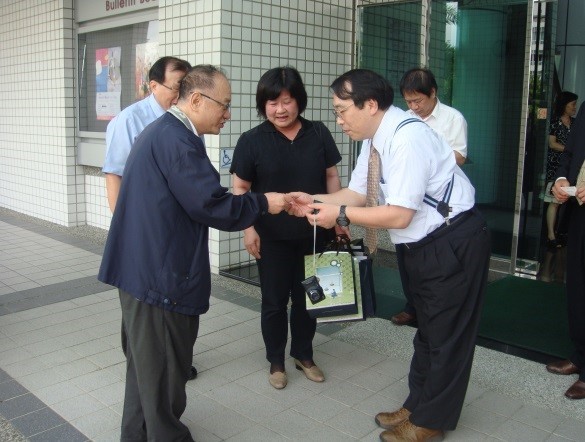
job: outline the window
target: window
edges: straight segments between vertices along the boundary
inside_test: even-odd
[[[148,95],[148,72],[152,64],[158,57],[158,20],[139,23],[103,30],[79,34],[78,41],[79,55],[79,131],[98,132],[105,132],[108,122],[123,108]]]

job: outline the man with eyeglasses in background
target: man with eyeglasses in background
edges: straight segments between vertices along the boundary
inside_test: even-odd
[[[144,128],[161,116],[173,105],[177,103],[180,82],[191,67],[189,62],[175,57],[165,56],[157,60],[149,70],[149,88],[151,93],[145,98],[125,108],[108,124],[106,132],[106,157],[102,171],[105,175],[107,197],[110,210],[114,214],[126,162],[134,141]],[[126,336],[123,322],[122,325],[122,350],[126,355]],[[192,365],[189,372],[189,380],[195,379],[197,375],[197,369]]]
[[[438,86],[434,74],[427,68],[413,68],[405,73],[400,82],[400,91],[409,109],[408,113],[421,119],[436,132],[445,139],[453,151],[457,165],[461,166],[466,163],[467,149],[467,123],[463,115],[457,110],[440,102],[438,98]],[[398,264],[405,296],[407,301],[403,311],[391,316],[391,322],[398,326],[416,324],[416,314],[408,288],[408,283],[405,279],[405,274],[402,264],[402,247],[397,245]]]

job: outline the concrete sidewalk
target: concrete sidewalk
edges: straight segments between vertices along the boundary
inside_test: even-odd
[[[118,441],[124,388],[125,361],[119,344],[120,312],[117,291],[95,280],[100,261],[104,232],[61,228],[2,209],[0,213],[0,441]],[[183,419],[196,441],[284,441],[288,440],[351,441],[377,441],[380,431],[372,419],[377,412],[399,407],[407,394],[406,378],[411,354],[412,327],[395,327],[387,320],[371,319],[344,327],[337,325],[320,326],[315,341],[315,359],[328,378],[320,385],[309,381],[295,369],[291,359],[285,361],[290,384],[279,392],[268,385],[268,369],[260,329],[258,288],[214,274],[211,310],[201,318],[199,337],[194,347],[194,363],[200,375],[187,384],[188,404]],[[468,394],[458,429],[446,435],[449,441],[585,441],[585,401],[566,400],[562,395],[575,378],[551,375],[539,364],[478,347]]]

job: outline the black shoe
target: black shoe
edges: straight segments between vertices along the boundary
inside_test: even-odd
[[[193,366],[191,366],[189,373],[188,380],[192,380],[196,378],[198,373],[195,367]]]

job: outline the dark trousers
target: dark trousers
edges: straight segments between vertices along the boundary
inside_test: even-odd
[[[413,340],[414,351],[409,374],[409,395],[404,404],[405,408],[411,412],[410,421],[416,425],[432,429],[455,430],[462,409],[470,375],[475,347],[475,343],[487,281],[490,253],[490,234],[484,221],[479,212],[473,210],[473,215],[461,222],[443,229],[441,235],[418,247],[404,249],[404,265],[418,320],[418,330]]]
[[[578,206],[576,202],[572,208],[568,234],[567,253],[567,273],[566,284],[568,311],[568,320],[570,337],[575,347],[574,353],[571,355],[570,360],[581,369],[579,377],[580,381],[585,381],[585,205]]]
[[[126,292],[119,290],[122,313],[126,335],[126,350],[127,364],[126,381],[121,433],[121,441],[193,441],[188,429],[180,420],[186,406],[186,394],[185,387],[192,358],[192,351],[199,327],[199,316],[189,316],[164,310],[139,301]]]
[[[308,239],[275,241],[261,241],[261,259],[257,260],[260,278],[262,299],[261,310],[261,329],[266,348],[266,358],[272,364],[278,364],[284,366],[285,352],[288,335],[288,322],[287,307],[290,298],[291,302],[290,316],[291,344],[290,355],[300,360],[311,360],[313,356],[312,342],[316,329],[316,320],[310,317],[307,312],[305,303],[306,297],[301,281],[305,279],[304,262],[304,256],[312,254],[313,244],[313,238]]]

